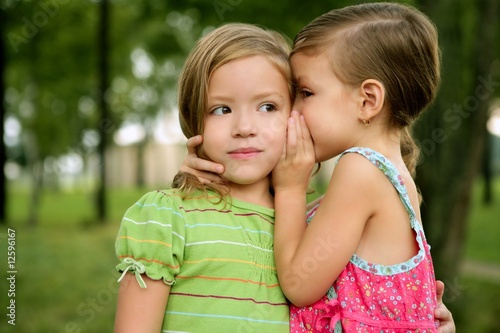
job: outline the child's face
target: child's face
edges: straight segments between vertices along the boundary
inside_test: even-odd
[[[252,184],[262,181],[269,182],[267,177],[279,160],[285,140],[286,126],[291,107],[291,103],[287,81],[277,68],[263,56],[251,56],[231,61],[215,70],[210,79],[208,91],[208,105],[205,115],[205,121],[203,149],[209,158],[225,166],[224,177],[233,183],[245,185]]]
[[[316,158],[318,162],[327,160],[337,155],[346,149],[355,145],[360,122],[356,111],[360,101],[357,94],[357,90],[342,83],[335,75],[325,55],[311,56],[296,52],[291,58],[292,71],[297,85],[296,97],[293,108],[303,114],[314,142]]]

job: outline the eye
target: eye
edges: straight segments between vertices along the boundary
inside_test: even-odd
[[[211,112],[211,114],[218,115],[222,115],[226,114],[231,113],[231,109],[229,107],[225,106],[219,106],[221,107],[214,108]]]
[[[306,98],[311,96],[314,95],[310,90],[303,87],[302,87],[296,83],[294,86],[295,86],[295,94],[296,98]]]
[[[302,97],[305,98],[309,97],[313,95],[313,93],[307,90],[303,89],[301,90],[299,91],[301,92],[299,92]]]
[[[257,109],[260,111],[265,112],[269,112],[276,111],[277,109],[276,105],[268,103],[262,105]]]

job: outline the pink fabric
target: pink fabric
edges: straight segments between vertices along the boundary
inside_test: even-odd
[[[337,297],[330,300],[327,296],[310,306],[301,308],[290,306],[290,331],[294,333],[307,333],[340,332],[340,326],[335,324],[340,320],[343,332],[374,333],[435,333],[439,324],[434,318],[434,311],[437,305],[435,279],[429,245],[427,244],[421,224],[417,221],[404,184],[398,170],[381,154],[368,148],[354,147],[342,153],[358,153],[364,156],[383,172],[397,190],[403,203],[409,214],[410,225],[414,231],[419,250],[415,256],[406,262],[390,266],[384,266],[370,263],[354,255],[333,284]],[[306,215],[309,224],[315,213],[319,203]],[[330,299],[334,293],[330,289]]]
[[[290,332],[297,333],[313,333],[334,332],[336,320],[341,320],[342,332],[397,333],[424,333],[437,332],[438,323],[434,318],[434,310],[436,306],[436,289],[433,268],[428,246],[422,233],[425,250],[425,257],[413,268],[405,272],[389,275],[380,275],[373,264],[371,271],[362,269],[350,261],[333,285],[339,297],[329,300],[327,296],[308,307],[299,308],[292,305],[290,311]]]
[[[414,267],[405,272],[389,275],[381,275],[374,267],[372,272],[364,270],[350,262],[342,272],[334,284],[341,307],[341,312],[343,332],[388,332],[400,333],[417,332],[422,333],[437,332],[438,323],[434,318],[434,311],[437,304],[434,272],[430,255],[430,248],[426,242],[423,233],[419,231],[425,247],[425,257]]]
[[[295,333],[302,333],[306,332],[309,333],[332,332],[336,322],[340,319],[340,305],[336,298],[329,300],[327,296],[324,296],[323,298],[310,306],[301,308],[291,305],[290,310],[290,332]]]

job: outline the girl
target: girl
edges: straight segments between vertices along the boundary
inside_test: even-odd
[[[175,176],[173,189],[148,193],[125,213],[116,242],[116,254],[121,261],[116,268],[122,273],[114,332],[289,332],[288,304],[279,286],[273,256],[274,201],[270,191],[271,181],[269,175],[281,156],[291,104],[291,73],[288,62],[289,46],[279,34],[246,24],[228,24],[215,30],[199,41],[187,58],[179,83],[179,106],[181,127],[187,137],[203,133],[205,141],[198,154],[225,166],[224,184],[203,185],[193,176],[186,174]]]
[[[289,130],[289,144],[286,158],[274,172],[277,216],[276,233],[276,257],[280,279],[287,296],[298,305],[308,305],[320,299],[316,304],[304,308],[292,307],[292,332],[331,330],[341,313],[345,331],[434,331],[433,315],[442,320],[439,332],[455,332],[451,314],[441,302],[435,312],[434,279],[428,249],[420,222],[418,196],[410,171],[414,171],[416,152],[406,130],[414,119],[433,99],[439,82],[439,60],[436,31],[433,25],[422,13],[406,6],[382,3],[361,5],[330,12],[319,18],[303,29],[295,39],[291,60],[298,87],[294,108],[301,112],[310,127],[315,147],[311,147],[305,123],[295,115]],[[302,217],[305,213],[305,194],[313,158],[309,152],[315,151],[317,161],[324,161],[344,151],[324,199],[327,205],[317,206],[307,215],[312,222],[306,233]],[[196,158],[193,148],[201,142],[201,136],[188,139],[188,155],[181,170],[193,173],[208,183],[219,181],[214,174],[223,171],[222,166]],[[442,296],[443,285],[439,282],[438,300]],[[299,146],[301,155],[292,156]],[[365,147],[348,150],[356,145]],[[340,297],[336,302],[335,289]]]
[[[347,7],[324,14],[309,24],[296,36],[291,57],[294,79],[297,85],[297,95],[294,106],[301,116],[294,112],[289,124],[286,152],[273,173],[275,196],[275,259],[281,286],[288,299],[295,305],[291,307],[291,332],[333,332],[336,322],[341,323],[343,332],[436,332],[438,325],[434,318],[434,311],[437,305],[435,278],[429,249],[420,220],[419,195],[412,177],[416,163],[416,151],[408,132],[409,126],[434,99],[440,79],[439,52],[435,26],[424,14],[408,6],[392,3],[373,3]],[[306,230],[302,217],[306,214],[305,195],[315,155],[316,161],[321,162],[340,155],[322,202],[308,216],[310,223]]]

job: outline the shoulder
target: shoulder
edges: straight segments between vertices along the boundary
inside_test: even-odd
[[[162,190],[155,190],[146,193],[136,202],[142,204],[140,205],[145,205],[152,204],[160,202],[178,202],[182,201],[182,196],[179,190],[175,189],[166,189]]]
[[[187,195],[178,189],[169,189],[165,190],[157,190],[146,193],[126,211],[124,220],[132,219],[145,220],[149,219],[160,220],[174,220],[184,219],[186,215],[194,216],[207,210],[221,205],[219,198],[211,192],[195,191]]]
[[[358,205],[363,204],[367,209],[372,210],[376,208],[377,200],[381,199],[381,189],[386,187],[388,183],[383,172],[380,171],[374,162],[365,155],[357,153],[345,153],[338,161],[331,178],[329,188],[335,189],[333,193],[337,193],[337,197],[342,197],[344,201],[355,201]]]
[[[334,175],[336,174],[339,178],[354,181],[355,183],[359,182],[364,183],[368,180],[372,179],[376,175],[380,175],[381,173],[371,160],[365,155],[354,152],[346,153],[341,156],[338,161],[333,174]]]
[[[128,270],[143,273],[154,280],[162,279],[166,284],[172,284],[182,262],[186,236],[185,220],[182,208],[182,197],[172,190],[148,192],[126,211],[122,220],[115,243],[115,252],[120,262],[116,268],[124,273]]]
[[[128,208],[123,216],[120,227],[120,233],[125,234],[133,233],[139,235],[143,233],[160,233],[167,232],[172,228],[179,230],[184,229],[185,219],[185,209],[184,200],[180,192],[176,190],[158,190],[149,192],[145,194],[131,206]]]

